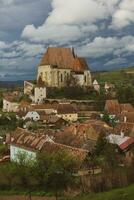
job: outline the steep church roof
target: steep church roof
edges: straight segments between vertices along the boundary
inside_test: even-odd
[[[72,69],[74,71],[81,71],[88,70],[88,66],[86,60],[83,58],[77,57],[74,52],[71,48],[63,48],[53,47],[49,47],[43,57],[41,61],[40,66],[47,65],[51,65],[60,69]]]

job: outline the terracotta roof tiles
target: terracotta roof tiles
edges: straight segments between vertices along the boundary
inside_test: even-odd
[[[66,69],[71,69],[75,71],[79,71],[88,70],[88,66],[84,58],[80,58],[75,55],[73,51],[69,48],[57,48],[51,47],[49,48],[48,48],[41,61],[40,66],[46,65],[50,65],[57,68]]]
[[[46,153],[44,152],[50,153],[54,153],[61,150],[65,151],[69,153],[73,156],[80,161],[84,160],[86,156],[88,153],[88,151],[80,148],[76,148],[69,146],[58,143],[56,143],[52,140],[47,138],[49,137],[48,136],[43,134],[34,134],[25,130],[26,129],[21,129],[19,130],[22,132],[17,135],[16,135],[11,143],[13,145],[22,148],[32,151],[40,151]],[[19,129],[16,130],[18,133]]]
[[[107,100],[105,106],[105,111],[109,114],[111,114],[116,115],[120,113],[120,105],[118,101],[119,100]]]

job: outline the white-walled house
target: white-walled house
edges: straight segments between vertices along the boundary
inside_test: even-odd
[[[37,152],[42,151],[43,147],[46,142],[53,142],[53,140],[47,136],[46,136],[43,134],[36,134],[26,130],[27,129],[21,129],[17,128],[15,132],[14,130],[13,136],[10,143],[10,160],[13,162],[19,162],[19,158],[20,159],[22,155],[26,161],[35,161],[37,156]]]
[[[34,84],[28,81],[24,81],[24,94],[29,95],[29,96],[32,95],[32,92],[34,88]]]
[[[93,83],[94,90],[97,90],[95,91],[100,92],[100,86],[97,80],[94,80]]]
[[[34,111],[29,111],[23,118],[24,120],[29,119],[33,121],[39,121],[40,119],[40,114],[39,116],[38,112]]]
[[[19,108],[19,103],[13,102],[9,99],[11,98],[7,99],[9,98],[4,98],[3,101],[3,112],[18,112]]]
[[[11,162],[20,162],[20,157],[24,155],[23,159],[24,158],[26,162],[32,161],[36,161],[37,155],[37,154],[41,152],[45,154],[46,153],[54,153],[60,151],[65,151],[72,155],[81,162],[84,161],[84,160],[88,153],[89,152],[83,149],[77,148],[76,148],[58,143],[54,142],[52,137],[51,139],[48,135],[40,134],[35,134],[25,130],[26,129],[21,129],[19,133],[18,128],[17,130],[17,134],[13,139],[10,144],[10,158]]]
[[[36,160],[36,152],[28,149],[25,149],[21,147],[16,146],[11,144],[10,147],[10,159],[12,163],[12,161],[19,162],[19,160],[20,156],[24,155],[24,156],[28,162],[29,161],[31,160],[32,161]]]
[[[43,102],[46,98],[46,87],[44,87],[38,86],[40,87],[35,87],[34,92],[34,99],[35,103],[39,104],[43,103]]]

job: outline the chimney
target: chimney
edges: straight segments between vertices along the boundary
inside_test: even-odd
[[[121,135],[122,139],[124,136],[124,132],[125,131],[121,130]]]
[[[127,117],[125,115],[124,117],[124,123],[128,122],[127,121]]]

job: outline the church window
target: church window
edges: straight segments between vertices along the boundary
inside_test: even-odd
[[[61,82],[63,82],[63,75],[61,73]]]
[[[87,82],[87,78],[85,74],[85,82]]]

